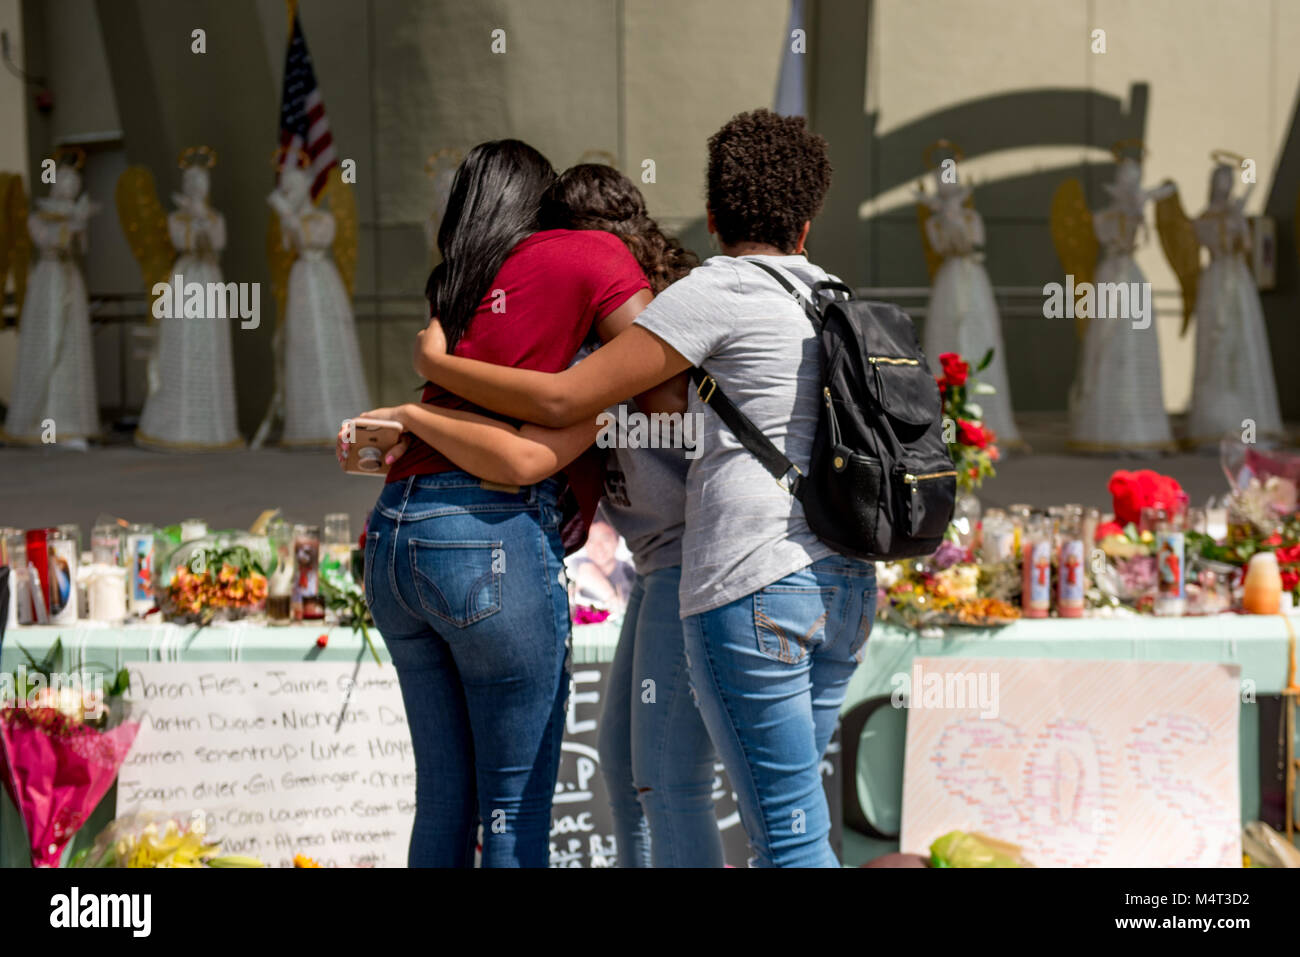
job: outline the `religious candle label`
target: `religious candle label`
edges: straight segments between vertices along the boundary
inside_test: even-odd
[[[1024,591],[1024,610],[1029,617],[1040,617],[1046,615],[1050,606],[1051,588],[1050,544],[1045,541],[1029,541],[1024,544],[1024,573],[1026,580]]]
[[[154,542],[152,534],[130,534],[127,540],[129,552],[131,557],[132,579],[131,585],[133,605],[140,606],[151,604],[153,599],[152,583]]]
[[[1058,609],[1062,615],[1069,617],[1080,613],[1084,604],[1084,582],[1083,575],[1084,547],[1082,539],[1072,539],[1062,543],[1060,552],[1059,571]]]
[[[211,835],[221,840],[223,853],[257,856],[270,866],[289,867],[295,854],[305,854],[325,866],[405,866],[414,811],[415,761],[395,670],[363,661],[359,665],[309,662],[221,663],[138,663],[130,666],[130,696],[143,713],[141,730],[118,778],[117,814],[144,809],[163,810],[183,816],[200,809],[212,815]]]
[[[1184,556],[1185,548],[1184,533],[1180,531],[1163,531],[1157,534],[1157,560],[1159,583],[1159,593],[1163,598],[1180,599],[1184,597]]]

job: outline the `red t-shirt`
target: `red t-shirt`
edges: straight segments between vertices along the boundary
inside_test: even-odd
[[[554,373],[566,369],[596,324],[649,284],[636,260],[617,236],[600,230],[556,230],[539,231],[520,242],[505,260],[466,330],[453,351],[455,355],[502,365]],[[388,471],[387,482],[452,470],[457,467],[428,445],[412,435],[410,449]],[[423,401],[446,407],[492,414],[439,387],[428,384],[423,391]]]

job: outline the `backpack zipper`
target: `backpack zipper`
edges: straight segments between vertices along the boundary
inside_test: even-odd
[[[958,474],[956,470],[946,470],[944,471],[936,472],[917,475],[909,473],[905,473],[903,477],[904,482],[912,485],[912,492],[915,493],[918,481],[949,477],[954,477]]]

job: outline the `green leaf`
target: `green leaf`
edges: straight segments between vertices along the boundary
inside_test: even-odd
[[[977,373],[988,367],[992,360],[994,353],[994,349],[990,347],[974,370]]]

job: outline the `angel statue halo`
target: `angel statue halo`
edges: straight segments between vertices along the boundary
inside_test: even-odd
[[[201,159],[203,167],[210,170],[217,164],[217,152],[212,147],[205,145],[189,146],[178,155],[178,167],[182,169],[200,165]]]
[[[1226,149],[1216,149],[1211,151],[1210,156],[1211,160],[1217,164],[1240,167],[1246,158],[1240,154]]]
[[[283,168],[290,152],[288,146],[280,145],[274,150],[271,156],[271,164],[273,169],[278,171]],[[311,164],[311,157],[306,151],[300,148],[296,152],[294,168],[303,169],[309,168]]]
[[[960,163],[965,159],[964,153],[958,145],[948,139],[940,138],[927,146],[923,152],[923,160],[927,169],[937,169],[940,165],[934,162],[934,153],[939,150],[947,150],[954,161]]]
[[[84,168],[87,156],[86,150],[80,146],[70,145],[60,145],[55,148],[49,158],[57,165],[68,165],[78,171]],[[62,158],[69,155],[75,158],[72,162],[66,163]]]
[[[1112,146],[1110,150],[1116,161],[1120,162],[1128,157],[1124,156],[1125,151],[1137,150],[1138,154],[1136,159],[1139,163],[1149,155],[1149,151],[1144,142],[1139,138],[1127,138],[1116,141]]]
[[[583,152],[575,164],[576,165],[592,164],[597,165],[606,165],[612,167],[617,167],[617,158],[614,153],[607,150],[592,148]]]

